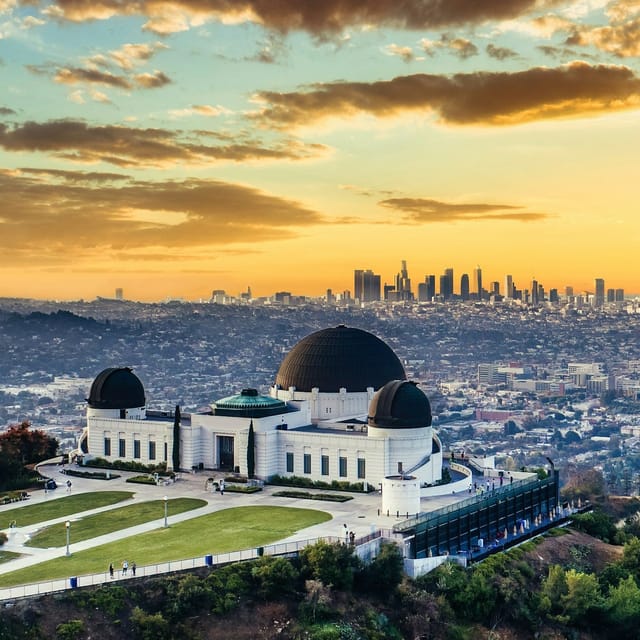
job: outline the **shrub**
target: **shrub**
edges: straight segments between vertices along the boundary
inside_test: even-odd
[[[330,483],[318,480],[313,480],[309,478],[297,476],[283,476],[276,474],[269,478],[269,484],[275,485],[323,489],[330,489],[339,491],[364,492],[364,482],[353,483],[346,481],[342,481],[334,480]],[[375,491],[375,488],[368,483],[367,490],[369,492]]]
[[[300,575],[297,570],[287,558],[266,556],[256,561],[252,569],[252,576],[256,583],[259,595],[266,600],[276,599],[284,595],[288,595],[295,592],[296,584]]]
[[[77,640],[84,631],[85,629],[84,622],[78,619],[74,619],[64,623],[59,624],[56,628],[56,638],[60,640]]]
[[[296,491],[289,490],[285,491],[279,491],[272,494],[277,497],[287,497],[301,499],[320,500],[334,502],[345,502],[353,499],[353,496],[345,496],[330,494],[317,493],[315,494],[304,491]]]
[[[152,614],[148,614],[140,608],[136,606],[133,610],[130,620],[133,626],[135,637],[139,640],[165,640],[171,636],[171,630],[168,622],[161,613]]]
[[[140,484],[157,485],[156,480],[152,477],[144,475],[146,476],[134,476],[126,479],[126,483],[136,483]]]

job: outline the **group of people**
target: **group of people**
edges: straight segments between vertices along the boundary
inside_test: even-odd
[[[343,527],[345,539],[345,544],[349,544],[353,546],[355,543],[355,533],[348,528],[347,524],[344,524]]]
[[[126,559],[122,562],[121,573],[122,577],[126,577],[128,574],[130,568],[131,575],[135,577],[136,573],[137,566],[135,562],[132,562],[130,566],[129,563]],[[115,571],[113,563],[109,563],[109,574],[111,578],[114,578]]]

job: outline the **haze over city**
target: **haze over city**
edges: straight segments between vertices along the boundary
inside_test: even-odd
[[[307,296],[353,289],[353,269],[372,269],[390,283],[405,259],[415,283],[452,267],[458,276],[480,265],[488,283],[511,275],[520,288],[536,280],[551,288],[593,291],[595,277],[630,294],[640,290],[632,265],[640,247],[640,217],[636,216],[639,80],[637,29],[640,7],[634,0],[465,2],[334,0],[320,3],[240,1],[130,2],[70,0],[26,3],[0,0],[0,76],[5,90],[0,98],[0,239],[2,278],[0,296],[69,299],[111,296],[118,286],[129,299],[208,298],[217,287],[236,295],[250,286],[255,297],[284,289]]]

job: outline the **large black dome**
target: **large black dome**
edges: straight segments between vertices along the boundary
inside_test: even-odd
[[[376,393],[369,406],[368,424],[373,427],[387,428],[419,428],[432,426],[432,417],[430,403],[425,394],[418,388],[416,383],[404,380],[395,380],[388,383]]]
[[[127,367],[120,368],[108,368],[104,370],[96,377],[91,386],[88,403],[91,408],[100,409],[122,409],[143,407],[146,403],[143,385],[136,375]]]
[[[276,385],[284,389],[295,387],[297,391],[309,392],[316,387],[322,392],[337,392],[342,388],[346,388],[348,392],[364,392],[370,387],[378,389],[390,380],[407,378],[404,369],[399,359],[387,344],[372,334],[360,329],[340,326],[315,332],[304,338],[287,354],[280,367],[276,377]]]

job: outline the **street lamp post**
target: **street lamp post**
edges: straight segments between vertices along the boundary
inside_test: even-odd
[[[66,531],[66,556],[70,556],[70,529],[71,525],[70,521],[66,521],[65,523]]]
[[[164,502],[164,527],[167,528],[168,526],[168,522],[167,518],[168,514],[168,496],[165,495],[163,498]]]

